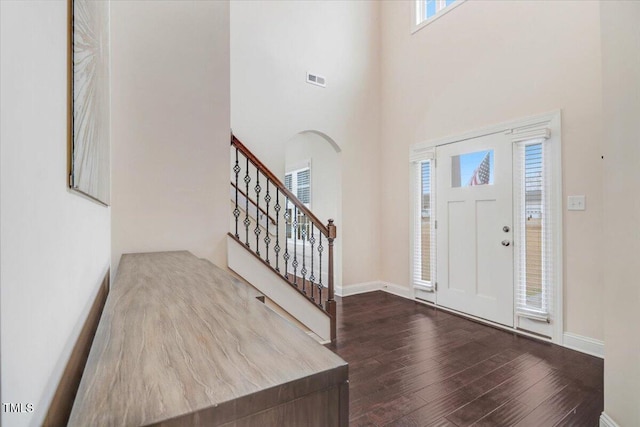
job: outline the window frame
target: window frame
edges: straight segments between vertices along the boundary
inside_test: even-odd
[[[312,186],[311,182],[312,178],[311,163],[309,160],[302,165],[298,165],[285,173],[285,187],[286,185],[287,177],[290,176],[291,188],[286,187],[290,191],[298,198],[298,188],[309,188],[309,202],[307,203],[301,201],[305,207],[311,209]],[[287,240],[293,240],[293,234],[292,223],[296,211],[295,204],[288,199],[285,203],[285,212],[289,213],[291,222],[285,222],[285,235]],[[298,174],[307,170],[309,174],[309,181],[307,185],[299,186],[298,183]],[[298,214],[298,226],[295,240],[309,244],[308,240],[301,238],[300,231],[301,223],[299,222],[300,214]],[[306,221],[302,226],[308,227],[310,224],[307,217],[305,215]]]
[[[423,28],[456,8],[468,0],[455,0],[455,2],[447,6],[445,2],[447,0],[436,0],[438,5],[435,15],[425,19],[422,19],[425,15],[426,0],[414,0],[411,8],[412,12],[411,31],[412,34]]]
[[[436,265],[435,260],[436,252],[435,241],[436,233],[435,186],[435,147],[434,149],[420,150],[412,153],[410,158],[411,166],[411,184],[410,188],[411,194],[410,200],[411,206],[411,210],[410,267],[412,287],[416,290],[420,290],[428,292],[434,292],[436,287]],[[422,165],[425,161],[430,163],[430,241],[431,252],[430,259],[430,276],[431,280],[427,281],[422,279],[421,259],[422,255],[421,250],[422,243],[421,239],[422,223]]]
[[[550,250],[548,246],[553,238],[551,233],[552,227],[549,216],[553,213],[554,206],[549,201],[549,156],[547,144],[547,137],[543,137],[527,139],[514,143],[514,214],[513,231],[517,244],[514,253],[514,275],[516,279],[514,294],[514,308],[517,316],[522,316],[542,320],[546,320],[552,310],[550,306],[551,300],[549,293],[552,278],[546,264],[548,262],[547,255]],[[541,277],[541,296],[540,307],[531,306],[522,300],[527,291],[528,285],[528,269],[527,265],[528,257],[528,242],[525,216],[527,211],[526,193],[527,159],[526,148],[535,145],[540,145],[540,209],[541,245],[540,249]]]
[[[309,162],[305,166],[299,167],[286,172],[285,175],[285,183],[286,185],[287,176],[291,176],[291,188],[287,188],[298,198],[298,188],[309,188],[309,202],[307,203],[301,201],[305,207],[311,209],[311,199],[312,195],[311,180],[312,179],[311,172],[311,166]],[[309,183],[306,185],[298,186],[298,174],[305,171],[309,171]],[[288,203],[292,204],[291,202]]]
[[[514,127],[509,131],[513,145],[513,158],[514,170],[513,174],[514,200],[513,212],[514,254],[514,324],[516,328],[544,336],[550,337],[552,341],[562,343],[564,333],[563,328],[563,243],[562,239],[563,219],[561,148],[561,133],[560,112],[549,117],[546,121],[526,126]],[[526,283],[521,282],[521,276],[525,270],[526,253],[523,247],[526,243],[524,236],[525,231],[519,220],[524,204],[523,199],[524,193],[520,187],[522,177],[518,175],[518,161],[519,151],[528,145],[537,142],[541,143],[543,151],[543,176],[544,182],[541,201],[544,205],[542,248],[542,255],[548,265],[543,265],[543,308],[538,310],[521,305],[518,299],[526,289]]]

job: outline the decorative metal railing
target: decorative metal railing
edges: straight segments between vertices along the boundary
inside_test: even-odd
[[[233,204],[232,230],[229,234],[317,307],[331,317],[331,339],[335,341],[336,319],[336,307],[334,297],[334,241],[336,237],[336,227],[333,220],[329,218],[327,226],[323,223],[239,140],[232,134],[231,139],[231,200]]]

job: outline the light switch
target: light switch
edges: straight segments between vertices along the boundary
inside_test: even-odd
[[[578,195],[574,196],[568,196],[567,204],[568,208],[568,210],[578,211],[582,211],[586,209],[586,197],[583,195]]]

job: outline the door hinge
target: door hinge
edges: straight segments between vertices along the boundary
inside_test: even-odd
[[[434,222],[434,227],[436,230],[438,226],[437,221],[436,219]]]
[[[438,287],[438,282],[435,282],[434,285],[434,289],[437,293]]]

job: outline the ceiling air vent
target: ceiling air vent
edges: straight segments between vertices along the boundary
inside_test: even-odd
[[[306,76],[306,82],[315,85],[323,87],[326,87],[326,81],[325,77],[307,72]]]

